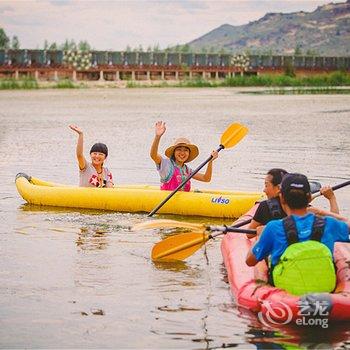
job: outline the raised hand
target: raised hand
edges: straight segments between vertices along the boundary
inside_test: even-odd
[[[217,150],[213,150],[211,154],[213,158],[211,159],[214,160],[218,158],[218,151]]]
[[[325,186],[320,189],[320,193],[326,198],[328,199],[330,206],[330,211],[333,213],[339,214],[339,208],[336,197],[331,187],[332,186]]]
[[[155,128],[155,135],[160,137],[161,136],[165,133],[166,129],[166,125],[165,122],[159,121],[157,123],[156,121]]]
[[[331,187],[332,186],[325,186],[320,189],[320,193],[326,198],[329,200],[334,197],[335,197],[335,195]]]
[[[70,124],[72,125],[69,125],[69,128],[76,132],[80,135],[84,132],[77,126],[75,125]]]

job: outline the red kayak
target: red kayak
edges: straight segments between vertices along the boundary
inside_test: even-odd
[[[283,290],[272,286],[268,284],[268,270],[265,261],[260,262],[254,267],[247,266],[245,262],[247,253],[254,243],[255,239],[249,240],[244,234],[234,233],[227,233],[222,240],[221,249],[229,280],[231,291],[238,305],[257,313],[260,321],[269,325],[293,323],[300,325],[328,327],[327,320],[337,320],[341,321],[350,320],[350,243],[335,243],[334,256],[337,272],[337,286],[333,293],[312,293],[301,296],[294,296]],[[256,210],[257,204],[246,214],[239,219],[235,223],[251,218]]]

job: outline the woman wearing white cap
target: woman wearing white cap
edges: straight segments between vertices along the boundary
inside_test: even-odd
[[[164,158],[158,154],[158,148],[161,136],[165,133],[166,129],[165,122],[159,121],[155,125],[155,137],[151,146],[150,155],[153,160],[156,164],[161,180],[161,190],[167,190],[171,191],[176,189],[191,173],[192,169],[185,164],[191,161],[197,157],[199,153],[198,147],[185,138],[178,138],[173,145],[167,148],[165,152],[166,158]],[[193,176],[193,179],[205,182],[210,182],[212,174],[212,161],[218,157],[218,151],[212,151],[213,159],[209,162],[205,173],[198,173]],[[190,191],[191,187],[190,180],[183,187],[183,191]]]

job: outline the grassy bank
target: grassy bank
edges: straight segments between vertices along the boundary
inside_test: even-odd
[[[0,90],[8,90],[27,89],[38,89],[39,85],[35,79],[26,78],[26,79],[17,80],[13,79],[6,79],[0,80]]]
[[[285,75],[271,75],[249,76],[237,76],[228,78],[221,80],[206,80],[201,78],[176,82],[169,82],[165,81],[159,84],[155,84],[147,85],[142,82],[136,81],[131,81],[127,83],[127,88],[152,87],[171,87],[198,88],[233,87],[275,87],[279,88],[286,87],[293,87],[308,88],[306,87],[320,88],[325,89],[322,91],[331,90],[329,87],[350,86],[350,75],[342,72],[336,72],[326,75],[319,75],[304,77],[292,77]],[[315,92],[319,92],[322,90],[310,90],[310,93]],[[346,88],[342,93],[349,93],[344,91],[349,91]],[[299,89],[301,90],[295,90],[301,92],[306,90]],[[339,90],[333,89],[334,93]]]
[[[285,75],[269,75],[253,76],[243,77],[239,76],[225,79],[222,86],[243,87],[257,87],[261,86],[272,87],[325,87],[346,86],[350,86],[350,75],[346,73],[340,72],[336,72],[326,75],[318,75],[303,77],[293,77]]]
[[[42,85],[33,78],[29,78],[19,79],[17,80],[12,78],[10,79],[0,79],[0,90],[14,90],[27,89],[27,90],[43,88],[52,88],[65,89],[80,88],[81,86],[74,83],[70,80],[66,79],[65,80],[61,80],[57,82],[45,85]]]
[[[184,81],[178,84],[179,87],[327,87],[346,86],[350,86],[350,75],[342,72],[336,72],[326,75],[319,75],[304,77],[292,77],[285,75],[271,75],[249,76],[238,76],[227,78],[221,81],[211,81],[200,79]]]
[[[349,89],[336,89],[340,86],[345,87],[350,86],[350,74],[343,72],[333,72],[335,73],[301,77],[294,77],[286,75],[271,75],[249,76],[237,76],[219,80],[207,80],[200,78],[188,80],[154,82],[152,81],[135,81],[105,82],[99,83],[98,87],[110,87],[115,88],[119,87],[134,88],[140,88],[151,87],[162,88],[168,87],[189,88],[242,87],[258,87],[279,88],[277,89],[269,90],[269,93],[291,93],[291,90],[284,90],[284,88],[296,88],[293,93],[336,93],[349,94]],[[8,79],[0,80],[0,90],[21,89],[55,88],[66,89],[89,87],[91,82],[81,82],[77,83],[67,79],[56,82],[38,82],[32,78],[27,78],[22,80]],[[308,90],[305,88],[312,88]]]
[[[81,86],[77,86],[79,85],[73,83],[72,81],[68,79],[64,79],[57,82],[55,86],[52,88],[64,89],[81,88]]]
[[[301,95],[310,94],[314,95],[321,94],[350,94],[350,88],[330,87],[299,87],[297,88],[271,88],[267,90],[247,91],[242,91],[241,93],[251,94],[264,95],[268,94],[273,95]]]

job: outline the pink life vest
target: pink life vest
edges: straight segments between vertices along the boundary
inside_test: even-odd
[[[175,162],[171,161],[172,167],[172,175],[169,181],[161,184],[160,189],[163,190],[167,190],[172,191],[176,189],[191,173],[190,169],[185,165],[181,168],[176,165]],[[189,180],[183,187],[181,190],[188,192],[191,188],[191,184]]]

